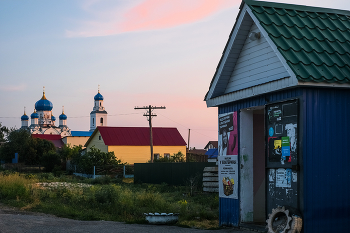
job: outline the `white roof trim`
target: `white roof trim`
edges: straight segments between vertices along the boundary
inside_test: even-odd
[[[286,77],[281,79],[270,82],[255,86],[240,90],[223,95],[210,99],[206,101],[207,107],[214,107],[228,103],[256,96],[268,93],[271,93],[271,91],[275,91],[290,88],[297,86],[296,85],[290,77]]]
[[[224,51],[223,57],[221,63],[219,68],[218,66],[218,71],[216,74],[214,79],[207,96],[206,99],[207,100],[211,99],[211,97],[213,93],[221,75],[222,71],[228,56],[229,56],[230,52],[238,32],[241,24],[246,13],[248,8],[249,8],[247,4],[244,4],[244,5],[237,20],[237,23],[231,36],[230,40],[226,49],[226,51]]]
[[[260,24],[259,20],[255,16],[249,6],[245,3],[240,13],[235,27],[222,58],[221,63],[214,78],[213,82],[208,92],[206,99],[205,99],[208,107],[216,106],[227,103],[269,92],[265,90],[269,88],[269,84],[279,83],[277,90],[279,90],[296,86],[299,84],[297,79],[294,73],[287,63],[282,54],[279,52],[277,47],[274,43],[270,38],[268,34],[265,30]],[[246,14],[250,16],[262,34],[266,39],[268,43],[290,76],[290,77],[285,78],[256,86],[251,87],[241,90],[219,96],[213,98],[212,96],[218,83],[223,69],[226,61],[229,55],[239,30],[241,26],[242,21]],[[259,88],[260,85],[263,88]]]

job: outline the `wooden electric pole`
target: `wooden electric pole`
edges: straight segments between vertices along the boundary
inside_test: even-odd
[[[150,136],[150,145],[151,159],[151,163],[153,163],[153,156],[154,158],[153,151],[153,142],[152,125],[152,117],[158,116],[154,114],[152,114],[152,110],[155,109],[164,109],[167,107],[163,106],[159,107],[148,105],[150,106],[138,107],[133,108],[136,109],[144,109],[148,110],[146,114],[142,115],[145,116],[146,116],[149,122]]]

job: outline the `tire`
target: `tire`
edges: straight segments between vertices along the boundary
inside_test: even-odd
[[[267,225],[268,233],[300,233],[302,228],[302,218],[296,215],[290,216],[289,210],[286,210],[285,207],[278,207],[274,209],[272,209],[272,214],[269,214],[269,218],[266,221]]]
[[[302,218],[298,216],[294,215],[296,216],[292,216],[291,228],[290,229],[288,232],[289,233],[300,233],[302,228]]]
[[[272,214],[269,214],[269,218],[266,220],[267,224],[267,228],[269,233],[289,233],[289,231],[291,227],[291,223],[292,219],[289,215],[289,210],[286,210],[285,207],[276,207],[278,208],[272,209]]]

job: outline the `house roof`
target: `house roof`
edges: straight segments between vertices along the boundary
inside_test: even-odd
[[[209,141],[205,147],[204,148],[204,149],[208,149],[207,148],[210,144],[213,145],[214,148],[218,148],[218,141]]]
[[[71,131],[71,136],[76,137],[90,137],[92,135],[93,131]]]
[[[245,0],[260,23],[285,59],[287,63],[293,71],[299,81],[308,82],[346,83],[350,83],[350,12],[348,11],[323,8],[267,2],[261,2],[249,0]]]
[[[54,144],[56,148],[60,148],[65,144],[62,141],[61,135],[57,135],[43,134],[33,134],[31,135],[33,138],[37,138],[44,139],[50,141]]]
[[[204,154],[209,156],[207,157],[209,158],[217,158],[218,154],[218,149],[216,148],[212,148],[214,149],[210,149]]]
[[[350,11],[278,3],[247,0],[243,0],[240,7],[240,11],[229,37],[205,98],[207,100],[223,95],[228,81],[232,74],[235,64],[234,60],[238,58],[243,45],[242,40],[248,36],[246,29],[240,30],[243,23],[245,27],[253,22],[257,23],[264,32],[278,52],[282,63],[291,70],[290,74],[297,82],[291,81],[290,86],[301,85],[305,84],[312,85],[317,85],[319,84],[331,86],[345,85],[349,86],[350,82]],[[242,44],[237,44],[236,40],[240,42]]]
[[[93,133],[85,145],[86,146],[88,145],[95,134],[99,131],[105,144],[109,146],[122,146],[120,145],[129,146],[149,146],[150,142],[149,127],[116,127],[98,126]],[[152,127],[153,139],[153,146],[186,146],[186,143],[179,132],[176,128],[168,128]]]

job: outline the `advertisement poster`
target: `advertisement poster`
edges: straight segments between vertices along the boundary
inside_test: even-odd
[[[219,149],[218,154],[219,152],[219,156],[234,155],[238,155],[238,139],[237,118],[237,112],[231,112],[233,113],[221,114],[219,116],[219,135],[218,139]]]
[[[218,156],[219,168],[219,197],[227,198],[238,199],[238,155],[229,155],[227,156]]]

